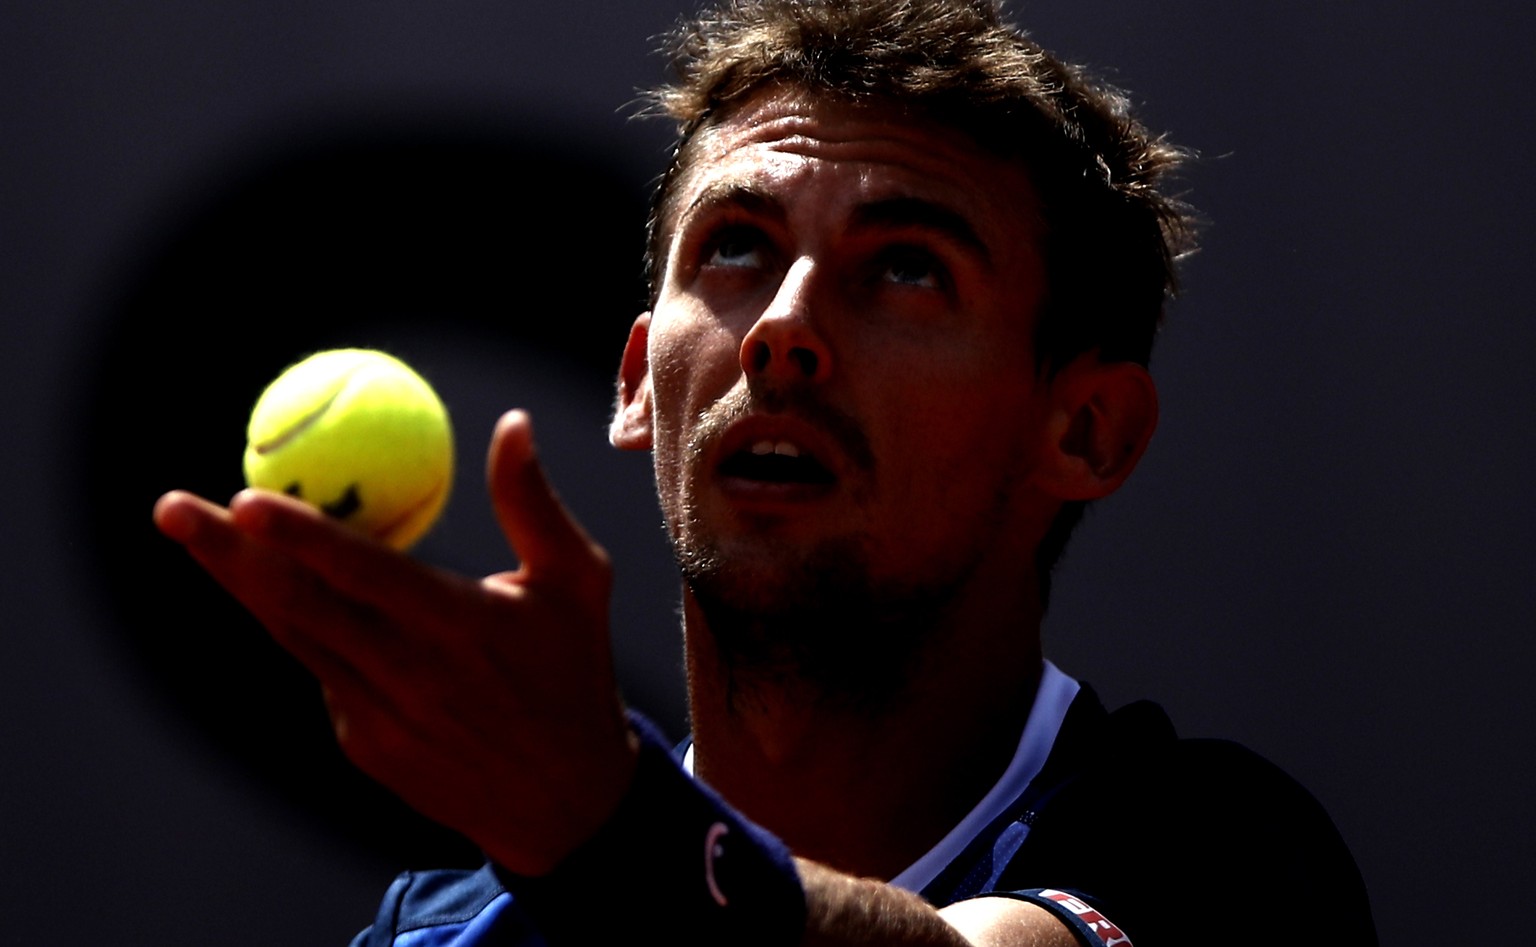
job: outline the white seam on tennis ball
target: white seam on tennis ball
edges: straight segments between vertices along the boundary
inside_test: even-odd
[[[418,516],[422,510],[436,502],[447,492],[448,480],[440,479],[429,492],[419,499],[393,520],[376,528],[373,532],[374,537],[389,543],[392,534]]]
[[[280,448],[298,436],[314,424],[327,412],[348,386],[352,377],[359,370],[359,366],[350,369],[340,378],[334,391],[315,409],[300,419],[292,426],[275,437],[263,443],[254,445],[253,449],[257,455],[264,455]]]

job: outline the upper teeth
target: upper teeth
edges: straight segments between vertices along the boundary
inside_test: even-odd
[[[765,456],[771,454],[793,457],[800,457],[800,451],[798,447],[790,442],[762,440],[751,444],[751,454],[759,456]]]

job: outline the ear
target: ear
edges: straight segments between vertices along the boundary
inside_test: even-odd
[[[1094,351],[1078,357],[1048,382],[1046,436],[1036,481],[1043,491],[1067,502],[1100,499],[1117,490],[1139,461],[1150,441],[1157,423],[1158,403],[1154,382],[1145,367],[1132,362],[1101,362]]]
[[[652,446],[652,391],[648,357],[648,335],[651,316],[648,312],[640,315],[633,324],[622,356],[618,380],[615,411],[610,426],[610,441],[615,447],[628,450],[649,450]]]

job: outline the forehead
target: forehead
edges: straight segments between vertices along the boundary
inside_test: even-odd
[[[852,204],[895,198],[915,198],[945,208],[968,220],[989,244],[1036,248],[1042,229],[1039,201],[1023,161],[1007,159],[982,148],[963,132],[888,102],[851,103],[784,88],[764,91],[696,135],[684,154],[684,168],[663,209],[665,230],[669,235],[695,202],[735,188],[792,199],[807,196],[822,206],[827,202]]]

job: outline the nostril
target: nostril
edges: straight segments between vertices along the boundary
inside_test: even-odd
[[[757,342],[749,347],[747,360],[750,368],[753,372],[760,373],[767,369],[772,355],[767,344],[763,342]]]
[[[816,379],[823,366],[826,355],[814,345],[796,344],[782,340],[749,337],[744,343],[741,350],[741,365],[748,374],[759,375],[794,376],[809,380]]]

